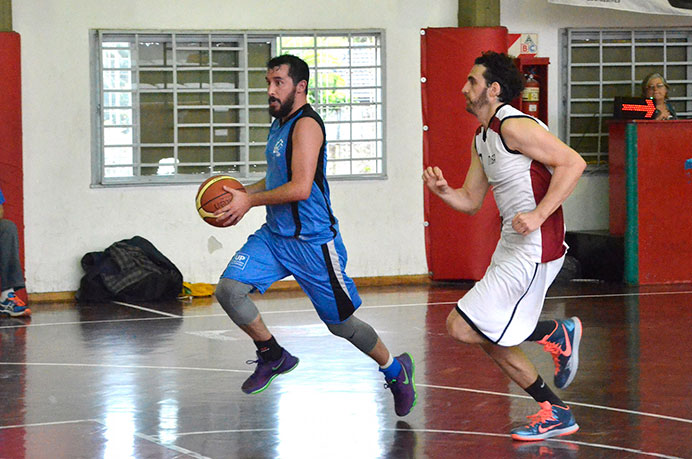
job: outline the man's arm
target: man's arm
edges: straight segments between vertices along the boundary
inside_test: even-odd
[[[422,177],[427,187],[447,204],[455,210],[472,215],[478,211],[481,207],[489,187],[488,181],[481,164],[475,146],[475,142],[472,142],[471,151],[471,161],[463,186],[458,189],[451,188],[444,178],[441,170],[437,167],[429,167],[425,169]]]
[[[264,179],[248,187],[246,193],[224,187],[228,191],[233,194],[233,201],[214,213],[224,221],[224,226],[234,225],[240,221],[250,208],[258,206],[280,204],[304,200],[310,196],[316,168],[324,138],[321,128],[315,119],[305,117],[297,121],[292,136],[293,153],[291,164],[291,180],[284,184],[271,190],[266,190]]]
[[[257,193],[265,190],[266,188],[265,178],[263,178],[257,182],[254,183],[244,187],[246,191],[246,193],[251,194]]]
[[[515,216],[512,223],[514,229],[521,234],[527,234],[539,228],[543,223],[566,199],[573,191],[586,166],[585,162],[579,154],[534,121],[527,118],[515,118],[503,122],[501,126],[501,133],[507,145],[510,149],[519,151],[530,158],[554,169],[547,192],[534,210],[526,213],[520,213]]]
[[[3,219],[4,217],[4,208],[2,204],[0,204],[0,219]]]

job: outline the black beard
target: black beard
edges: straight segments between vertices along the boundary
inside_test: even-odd
[[[480,109],[489,103],[487,95],[487,88],[485,88],[476,101],[469,102],[471,104],[466,106],[466,111],[474,115],[478,114]]]
[[[273,110],[271,106],[268,107],[268,110],[271,116],[280,119],[284,118],[290,114],[293,108],[295,97],[295,90],[286,98],[285,102],[281,103],[277,110]],[[278,99],[270,97],[268,101],[271,103],[273,101],[279,101]]]

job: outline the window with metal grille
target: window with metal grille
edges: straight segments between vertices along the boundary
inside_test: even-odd
[[[324,119],[328,145],[328,175],[333,178],[385,177],[382,31],[291,32],[273,33],[95,31],[93,36],[95,53],[94,90],[94,140],[93,183],[97,185],[141,184],[198,182],[204,177],[220,173],[229,174],[245,182],[251,182],[264,176],[266,169],[264,150],[272,119],[267,110],[266,63],[273,55],[295,54],[307,62],[310,68],[308,100]]]
[[[565,95],[563,134],[570,146],[580,153],[590,165],[606,165],[608,158],[608,122],[612,117],[614,96],[642,96],[641,85],[644,76],[656,71],[665,77],[670,86],[668,94],[669,100],[680,118],[687,118],[692,112],[692,28],[642,29],[633,30],[613,29],[564,29],[563,34],[563,55],[565,59],[562,90]]]

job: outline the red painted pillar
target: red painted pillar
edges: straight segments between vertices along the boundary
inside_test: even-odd
[[[20,248],[20,260],[24,266],[24,229],[23,204],[22,130],[21,93],[20,36],[17,32],[0,32],[0,184],[7,203],[3,205],[5,212],[5,218],[12,220],[18,228]],[[20,296],[25,296],[25,292],[19,292]]]

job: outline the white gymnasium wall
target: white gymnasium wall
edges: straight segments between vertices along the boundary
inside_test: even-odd
[[[182,270],[186,281],[215,283],[230,257],[264,219],[264,208],[253,209],[237,227],[217,230],[201,222],[193,206],[196,185],[117,188],[91,188],[90,71],[89,29],[190,29],[195,30],[316,29],[379,28],[385,30],[387,124],[386,135],[388,179],[384,180],[331,182],[332,200],[349,253],[348,272],[352,277],[421,274],[426,272],[421,174],[420,29],[426,27],[445,27],[457,25],[457,1],[370,0],[297,0],[292,2],[245,0],[90,0],[13,1],[13,26],[22,38],[23,125],[27,285],[30,292],[76,291],[83,273],[78,261],[85,252],[102,250],[115,241],[139,235],[149,239]]]
[[[456,26],[458,1],[385,0],[377,2],[362,0],[295,0],[289,9],[279,0],[146,0],[91,0],[13,1],[13,27],[22,37],[23,122],[27,285],[30,292],[76,291],[82,272],[78,262],[84,253],[103,249],[115,241],[138,234],[150,240],[180,268],[188,282],[215,282],[232,254],[264,219],[264,209],[253,209],[237,227],[218,230],[201,223],[193,206],[195,185],[121,188],[90,188],[91,163],[89,29],[140,29],[241,30],[381,28],[385,30],[387,124],[386,129],[388,179],[384,180],[331,182],[332,200],[349,253],[349,274],[354,277],[420,274],[427,272],[423,231],[423,203],[420,176],[422,161],[419,32],[420,28]],[[558,74],[558,36],[560,27],[590,26],[617,27],[687,25],[689,19],[548,4],[547,0],[502,0],[500,22],[512,32],[538,32],[540,55],[550,57],[549,121],[552,130],[559,133]],[[608,190],[607,175],[585,175],[565,207],[569,230],[607,229],[608,223]],[[462,85],[466,70],[450,78],[450,91],[456,81]]]
[[[572,27],[616,27],[623,28],[648,27],[689,26],[692,21],[689,16],[682,17],[625,12],[603,8],[565,6],[548,3],[548,0],[501,0],[501,24],[509,29],[509,33],[538,33],[539,57],[550,57],[549,76],[549,124],[551,131],[557,135],[562,122],[562,113],[563,107],[559,100],[560,29]],[[598,172],[594,173],[587,171],[581,179],[577,187],[564,206],[566,222],[568,230],[607,230],[609,215],[608,203],[609,189],[607,172]]]

